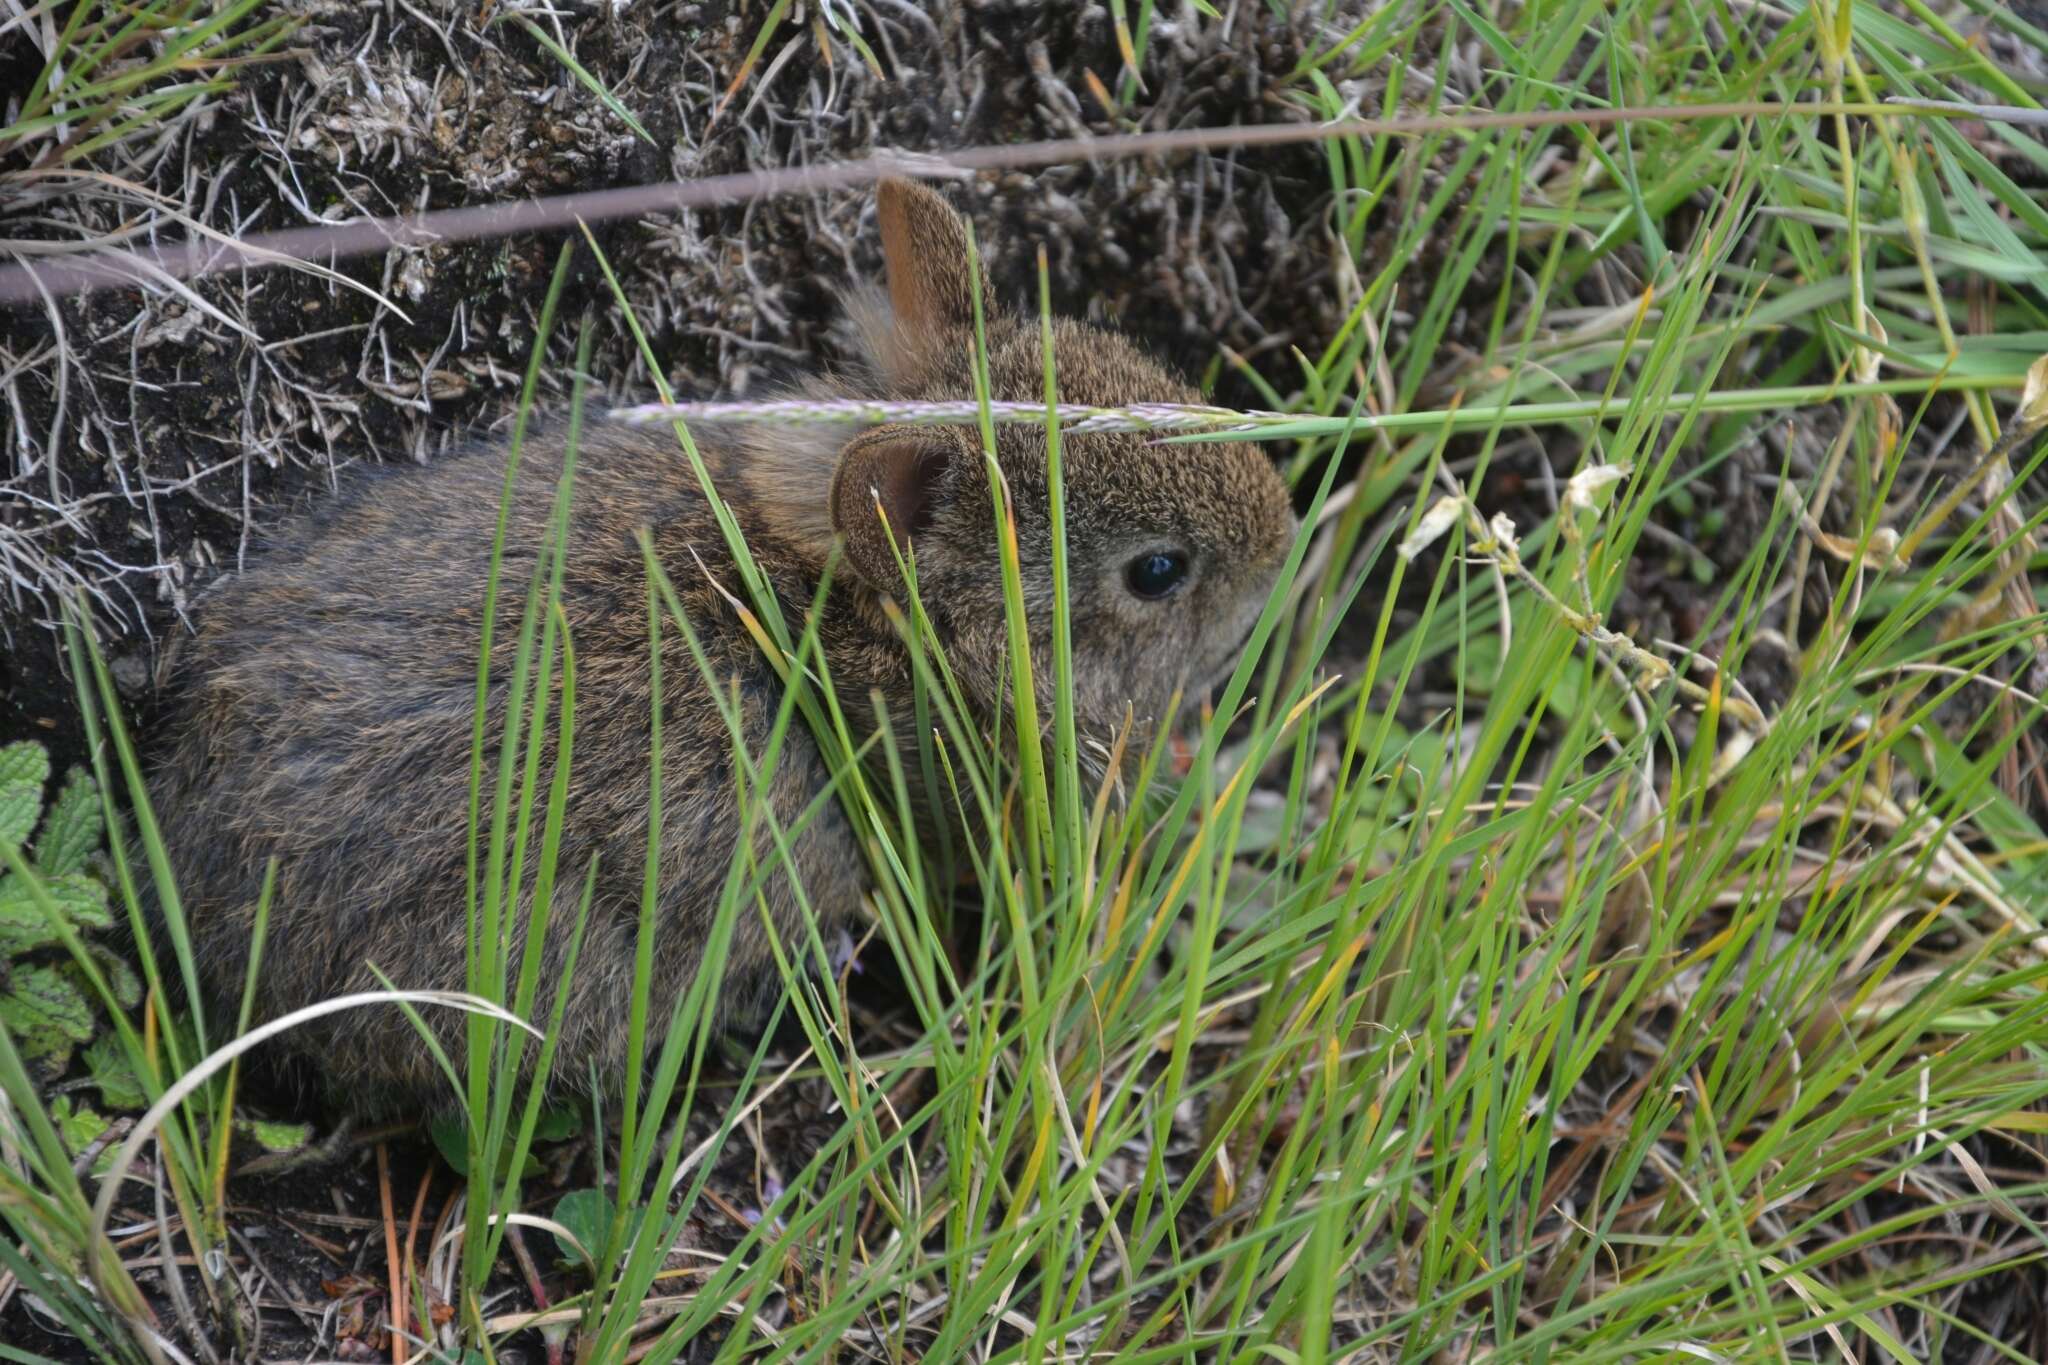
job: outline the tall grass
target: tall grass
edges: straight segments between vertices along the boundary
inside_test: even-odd
[[[44,172],[75,165],[110,146],[155,132],[188,107],[231,89],[234,68],[264,58],[288,36],[297,21],[286,13],[261,16],[259,0],[164,0],[141,6],[117,6],[86,0],[71,6],[59,24],[56,4],[15,7],[9,29],[18,29],[44,60],[0,131],[0,156],[23,157],[29,168]]]
[[[2038,761],[2043,701],[2022,666],[2043,640],[2039,422],[2010,406],[2048,333],[2039,286],[2048,219],[2006,167],[2048,168],[2037,143],[1901,116],[1857,123],[1798,118],[1329,144],[1333,241],[1353,290],[1351,322],[1267,401],[1300,419],[1261,428],[1299,485],[1305,533],[1235,675],[1190,725],[1184,776],[1161,744],[1111,793],[1082,761],[1070,704],[1074,641],[1056,607],[1053,715],[1022,685],[998,735],[970,720],[914,589],[898,619],[918,671],[918,748],[898,752],[832,684],[814,623],[790,621],[722,508],[740,611],[787,687],[767,745],[755,752],[728,711],[747,835],[721,894],[703,974],[679,1001],[650,995],[653,853],[627,1028],[658,1060],[626,1083],[585,1290],[549,1315],[587,1360],[905,1358],[1321,1361],[1334,1358],[2026,1358],[1967,1298],[2042,1283],[2048,844],[2012,774]],[[1288,97],[1330,117],[1348,81],[1385,72],[1384,108],[1446,99],[1441,53],[1476,44],[1491,71],[1475,98],[1504,111],[1592,101],[2035,94],[1930,14],[1817,2],[1775,22],[1760,12],[1564,0],[1518,8],[1388,5],[1306,58]],[[562,623],[557,536],[524,589],[504,732],[473,731],[471,994],[536,1025],[537,1042],[479,1011],[451,1071],[469,1111],[459,1317],[421,1347],[452,1361],[534,1322],[484,1304],[538,1117],[518,1065],[554,1034],[536,976],[543,914],[508,943],[511,907],[589,874],[555,862],[575,721],[575,642]],[[819,936],[776,945],[784,998],[732,1085],[707,1086],[713,994],[730,935],[786,861],[790,837],[758,793],[794,744],[816,745],[869,855],[874,944],[899,966],[914,1044],[871,1050]],[[3,1037],[5,1269],[107,1359],[151,1349],[138,1298]],[[667,1259],[749,1116],[799,1084],[829,1092],[838,1126],[725,1255],[678,1273]],[[194,1259],[219,1242],[217,1162],[230,1091],[204,1086],[156,1134]],[[1813,435],[1818,458],[1774,457],[1764,522],[1740,549],[1671,543],[1733,458],[1754,466],[1765,424]],[[1619,618],[1623,590],[1682,549],[1711,556],[1693,639],[1634,638]],[[166,872],[103,670],[80,636],[81,707],[106,723],[101,790],[127,789],[151,875]],[[201,1019],[125,1033],[157,1096],[228,1032]],[[647,552],[650,669],[677,638],[721,697],[668,571]],[[1535,440],[1564,494],[1504,511],[1487,475]],[[935,850],[917,844],[912,774],[991,833]],[[1032,674],[1014,539],[1003,545],[1016,678]],[[1046,347],[1044,418],[1060,525],[1058,376]],[[1780,695],[1757,702],[1741,681],[1761,650],[1786,662]],[[1418,296],[1400,297],[1404,262],[1428,244],[1445,264]],[[667,1120],[680,1104],[717,1122],[699,1147]],[[678,462],[715,495],[690,431],[677,422]],[[1962,430],[1947,464],[1930,464],[1952,403]],[[1986,9],[1985,21],[2048,51],[2021,19]]]

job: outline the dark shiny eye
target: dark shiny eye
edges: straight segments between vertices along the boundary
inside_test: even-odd
[[[1126,582],[1133,594],[1144,599],[1159,599],[1168,596],[1185,581],[1188,573],[1187,556],[1175,551],[1156,551],[1141,555],[1129,563],[1126,570]]]

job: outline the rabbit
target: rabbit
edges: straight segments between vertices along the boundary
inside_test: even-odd
[[[380,988],[462,990],[465,984],[469,786],[481,622],[508,451],[496,444],[416,467],[365,470],[320,510],[289,524],[206,603],[174,669],[162,753],[147,779],[212,1019],[237,1017],[267,862],[278,861],[253,1003],[255,1024],[336,995]],[[758,756],[771,730],[783,687],[725,593],[745,596],[722,533],[673,432],[591,419],[579,440],[560,599],[577,671],[572,757],[536,1014],[552,1005],[591,860],[596,881],[547,1087],[551,1100],[620,1085],[631,1058],[626,1024],[648,855],[651,680],[643,527]],[[975,723],[992,728],[1010,681],[997,526],[979,434],[961,427],[730,425],[691,432],[789,621],[805,621],[836,545],[840,553],[817,629],[848,722],[876,726],[876,693],[897,725],[913,716],[913,658],[883,604],[904,591],[897,548],[913,558],[919,591]],[[1076,717],[1086,735],[1107,736],[1228,675],[1276,581],[1297,529],[1287,486],[1265,454],[1243,442],[1163,446],[1130,434],[1076,434],[1063,439]],[[974,306],[982,300],[992,398],[1043,398],[1040,319],[1001,310],[970,262],[966,224],[932,187],[890,179],[876,193],[887,292],[869,285],[844,299],[859,356],[842,371],[799,380],[794,392],[821,399],[954,400],[973,396]],[[665,622],[661,668],[661,807],[648,1035],[655,1042],[695,973],[741,837],[730,732],[678,629]],[[427,1042],[401,1009],[381,1004],[326,1017],[279,1035],[287,1074],[310,1075],[350,1122],[441,1115],[460,1103]],[[837,799],[816,803],[833,776],[799,718],[763,798],[787,831],[818,803],[789,849],[812,917],[826,934],[856,915],[867,881],[861,848]],[[505,538],[487,707],[485,808],[508,707],[508,665],[566,453],[565,429],[541,423],[525,437]],[[995,457],[1013,503],[1034,658],[1050,658],[1051,548],[1046,444],[1041,428],[1000,426]],[[1061,399],[1095,405],[1198,399],[1119,333],[1059,319],[1053,338]],[[758,1021],[781,982],[759,913],[749,904],[737,918],[715,1009],[720,1029]],[[782,872],[764,890],[769,919],[794,960],[810,958],[804,906]],[[417,1013],[459,1066],[465,1016],[443,1007]],[[524,907],[507,908],[510,942],[524,943]],[[754,852],[774,865],[765,833]]]

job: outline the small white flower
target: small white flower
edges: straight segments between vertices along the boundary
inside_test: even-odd
[[[2043,356],[2028,368],[2019,409],[2020,420],[2030,425],[2048,424],[2048,356]]]
[[[1413,532],[1400,543],[1395,553],[1404,560],[1412,562],[1420,552],[1439,539],[1458,521],[1463,509],[1463,498],[1448,494],[1438,499],[1425,513]]]
[[[1591,511],[1597,515],[1608,499],[1607,491],[1627,477],[1632,471],[1632,465],[1601,464],[1587,467],[1576,472],[1568,482],[1563,501],[1567,509]]]
[[[1490,531],[1497,545],[1510,552],[1518,551],[1518,541],[1514,522],[1504,513],[1496,513],[1489,523]]]

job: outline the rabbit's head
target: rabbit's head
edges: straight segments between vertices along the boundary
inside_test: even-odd
[[[1084,738],[1105,743],[1123,726],[1127,711],[1142,725],[1159,717],[1177,689],[1192,698],[1228,675],[1272,590],[1296,528],[1286,485],[1265,453],[1243,442],[1160,444],[1145,434],[1063,433],[1061,444],[1076,713]],[[867,594],[902,596],[901,554],[914,565],[919,597],[944,643],[952,670],[976,705],[998,706],[1009,682],[1000,532],[990,483],[999,471],[1013,514],[1042,717],[1051,716],[1052,529],[1046,433],[1040,426],[997,425],[993,466],[973,428],[890,425],[834,435],[807,460],[782,463],[776,498],[821,540],[829,533],[843,548],[842,569]],[[865,372],[838,380],[839,392],[895,400],[962,401],[975,395],[975,305],[980,298],[993,400],[1042,402],[1046,394],[1040,319],[1001,309],[971,266],[966,225],[934,190],[908,182],[887,181],[877,195],[888,288],[848,300]],[[1060,401],[1097,406],[1200,402],[1196,393],[1116,332],[1069,320],[1054,321],[1053,364]],[[830,464],[829,489],[817,473]]]

